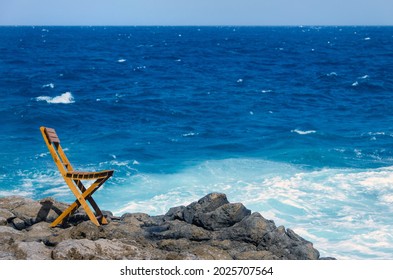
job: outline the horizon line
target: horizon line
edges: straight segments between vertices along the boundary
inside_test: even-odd
[[[93,25],[85,24],[67,24],[69,25],[61,24],[0,24],[0,27],[393,27],[393,24],[330,24],[254,24],[256,25],[250,24],[211,24],[192,25],[173,24],[175,25],[167,24],[169,25],[161,24],[163,25],[155,24],[137,24],[133,25],[111,24],[106,25],[102,24],[91,24]]]

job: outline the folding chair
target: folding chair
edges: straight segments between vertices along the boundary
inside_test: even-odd
[[[88,172],[74,171],[60,144],[60,140],[53,128],[40,127],[41,132],[49,151],[63,178],[77,199],[49,226],[53,227],[57,226],[60,222],[65,222],[69,216],[73,214],[81,205],[88,216],[93,223],[98,226],[108,223],[100,209],[92,197],[93,193],[108,179],[113,175],[114,170],[107,170],[96,172]],[[82,184],[82,180],[96,180],[87,188]],[[95,214],[93,214],[86,201],[88,201],[95,212]]]

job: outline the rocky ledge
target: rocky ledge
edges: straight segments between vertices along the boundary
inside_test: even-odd
[[[109,211],[104,212],[109,223],[98,228],[94,225],[80,209],[69,219],[68,224],[61,227],[50,228],[50,224],[68,205],[49,198],[38,201],[18,196],[13,196],[0,198],[0,260],[21,259],[56,260],[73,259],[133,259],[142,260],[151,259],[166,260],[183,259],[224,260],[228,259],[249,260],[270,259],[268,260],[289,259],[315,260],[320,258],[319,252],[314,248],[312,243],[302,238],[293,231],[282,226],[277,227],[273,221],[265,219],[262,215],[256,212],[252,213],[242,203],[229,203],[225,194],[212,193],[189,205],[171,208],[165,215],[153,216],[142,213],[125,214],[120,217],[115,217]]]

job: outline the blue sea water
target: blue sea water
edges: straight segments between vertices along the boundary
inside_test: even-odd
[[[259,211],[265,217],[292,229],[313,243],[323,256],[331,256],[342,259],[393,259],[393,27],[300,27],[0,27],[0,196],[18,194],[38,199],[49,196],[69,203],[75,199],[60,176],[40,134],[39,126],[55,127],[73,167],[82,170],[115,169],[115,175],[94,195],[100,206],[117,214],[140,211],[152,214],[163,214],[172,206],[185,205],[211,192],[225,192],[231,202],[240,202],[253,211]]]

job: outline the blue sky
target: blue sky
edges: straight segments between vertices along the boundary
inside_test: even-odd
[[[393,0],[0,0],[0,25],[393,25]]]

